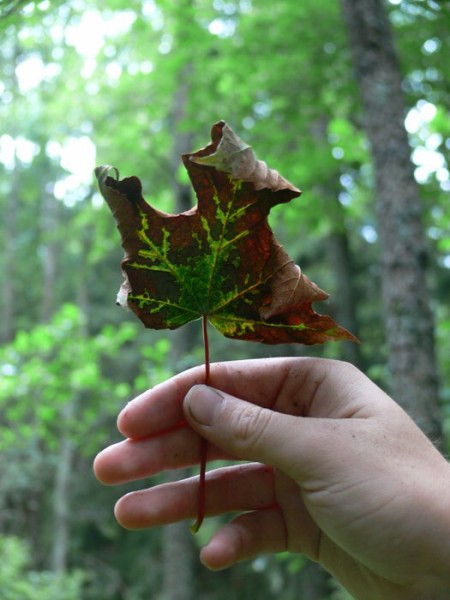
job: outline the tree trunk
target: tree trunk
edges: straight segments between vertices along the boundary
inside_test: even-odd
[[[336,196],[329,194],[327,206],[334,218],[334,226],[328,235],[326,240],[329,260],[335,277],[337,292],[335,301],[331,298],[334,308],[334,316],[339,324],[346,328],[357,337],[359,337],[359,326],[356,314],[356,294],[353,282],[351,256],[348,235],[344,221],[344,210]],[[362,359],[360,345],[353,342],[343,341],[340,345],[341,354],[343,359],[361,368],[362,364]]]
[[[74,445],[70,433],[70,428],[76,412],[77,398],[73,397],[66,402],[61,408],[60,417],[60,439],[58,451],[58,459],[55,467],[52,506],[53,514],[52,527],[52,541],[49,566],[52,571],[61,572],[66,571],[70,531],[70,483],[75,451]],[[56,236],[60,219],[59,205],[53,196],[45,193],[43,197],[41,212],[41,221],[43,256],[42,270],[43,280],[40,313],[40,320],[45,323],[50,321],[55,308],[57,271],[59,251],[59,245]]]
[[[59,222],[59,206],[57,200],[50,194],[44,193],[41,211],[41,217],[43,261],[43,277],[42,294],[40,310],[40,318],[43,323],[48,322],[53,314],[55,302],[55,285],[57,277],[57,270],[59,251],[59,244],[55,237]]]
[[[159,600],[193,600],[194,596],[193,555],[193,544],[189,527],[186,522],[181,522],[168,525],[164,528],[163,535],[163,582]],[[186,474],[176,471],[169,480],[178,479]]]
[[[161,591],[157,600],[191,600],[195,597],[194,588],[194,546],[189,526],[184,520],[164,527],[162,534],[163,555],[162,560],[163,579]],[[174,372],[178,372],[186,366],[186,357],[192,349],[193,328],[197,323],[186,325],[171,333],[172,350],[171,355],[171,362]],[[180,469],[166,473],[165,482],[176,481],[187,477],[191,474],[189,469]]]
[[[347,329],[357,337],[359,337],[359,328],[356,314],[357,296],[353,279],[353,273],[349,239],[345,218],[345,210],[338,198],[339,192],[339,174],[337,170],[332,176],[315,184],[314,188],[322,201],[322,210],[328,216],[331,227],[326,239],[327,253],[327,259],[334,275],[336,294],[330,298],[333,306],[333,311],[332,315],[338,323]],[[310,132],[313,138],[324,147],[328,147],[328,128],[329,120],[325,115],[311,122],[310,127]],[[342,359],[362,368],[362,358],[359,344],[344,341],[340,343],[339,347]]]
[[[81,393],[75,392],[60,409],[60,439],[58,459],[55,471],[53,493],[53,530],[50,563],[50,570],[57,572],[63,572],[67,571],[72,521],[71,490],[72,476],[77,449],[72,435],[72,429],[78,410],[84,399]],[[88,335],[88,322],[84,319],[88,314],[88,300],[86,291],[85,274],[87,269],[84,257],[80,261],[77,277],[76,293],[77,305],[83,316],[77,335],[87,339]],[[54,286],[57,263],[55,255],[45,270],[48,274],[49,280]],[[43,307],[50,311],[54,303],[54,293],[47,292],[47,301],[44,293]],[[48,256],[55,254],[56,245],[51,243]],[[54,224],[55,228],[58,220],[55,216]],[[85,245],[86,251],[89,244],[88,240]]]
[[[192,600],[194,596],[194,574],[193,570],[194,552],[194,546],[188,523],[180,522],[165,527],[163,531],[163,581],[159,600]],[[188,61],[181,70],[179,86],[174,97],[173,109],[169,125],[172,135],[173,142],[169,166],[171,174],[171,184],[175,200],[175,212],[182,212],[188,210],[191,206],[191,198],[190,187],[180,182],[176,176],[181,162],[181,154],[190,150],[192,136],[190,132],[180,133],[179,124],[183,120],[189,86],[190,63]],[[192,328],[191,323],[171,333],[172,350],[171,355],[171,364],[173,372],[178,372],[186,367],[186,358],[190,353],[193,346],[192,342],[194,323]],[[176,481],[190,475],[189,469],[182,469],[169,473],[166,477],[166,481]]]
[[[2,218],[3,258],[1,266],[3,278],[0,278],[1,292],[1,343],[9,343],[15,335],[15,304],[16,282],[16,256],[17,216],[21,206],[20,200],[21,182],[20,164],[15,153],[13,167],[10,177],[10,185],[2,207]],[[14,100],[20,94],[15,68],[19,65],[21,57],[21,46],[16,42],[12,58],[9,84],[13,93]],[[12,137],[16,139],[17,131],[13,118],[9,132]]]
[[[16,228],[16,212],[19,205],[19,183],[20,175],[18,171],[18,166],[16,165],[11,176],[11,187],[4,213],[4,222],[3,226],[4,234],[3,263],[2,267],[3,273],[2,295],[1,328],[1,342],[6,344],[12,340],[15,332],[14,323],[15,273],[15,250]]]
[[[58,459],[56,467],[53,494],[53,524],[50,570],[57,572],[64,572],[67,568],[68,551],[70,532],[70,485],[75,453],[75,447],[70,434],[70,428],[76,413],[77,400],[73,397],[62,407],[60,416],[62,425]]]
[[[376,206],[379,224],[379,235],[381,248],[382,288],[385,328],[389,354],[389,366],[392,378],[392,394],[426,432],[436,440],[441,436],[436,363],[434,349],[434,326],[425,272],[427,256],[425,236],[422,222],[419,189],[414,177],[407,134],[404,125],[406,104],[402,91],[402,81],[388,17],[382,0],[341,0],[344,17],[347,24],[354,64],[365,116],[365,127],[371,146],[374,169]]]

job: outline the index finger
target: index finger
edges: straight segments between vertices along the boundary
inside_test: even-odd
[[[190,388],[197,384],[204,383],[204,366],[198,366],[181,373],[143,393],[127,404],[118,417],[117,425],[120,432],[125,436],[132,439],[138,439],[163,432],[174,428],[185,422],[182,407],[183,400]],[[211,364],[210,384],[223,391],[264,407],[273,407],[279,392],[288,375],[293,362],[300,359],[286,358],[247,360]]]

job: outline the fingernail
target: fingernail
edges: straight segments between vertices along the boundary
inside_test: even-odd
[[[216,389],[203,385],[195,385],[190,389],[185,398],[188,410],[193,419],[202,425],[211,425],[215,412],[224,399],[221,393]]]

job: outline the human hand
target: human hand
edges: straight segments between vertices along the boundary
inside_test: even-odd
[[[210,568],[219,569],[266,552],[297,551],[322,564],[358,599],[448,599],[450,586],[450,466],[400,407],[365,376],[349,364],[331,360],[287,358],[212,364],[211,380],[216,390],[202,385],[203,368],[191,369],[142,394],[123,409],[118,420],[119,430],[128,438],[102,451],[95,461],[96,476],[106,484],[115,484],[146,477],[164,470],[198,464],[201,435],[209,441],[209,460],[221,458],[258,461],[209,471],[206,478],[206,514],[242,513],[217,532],[201,553],[201,561]],[[196,516],[198,477],[127,494],[116,503],[116,517],[123,526],[133,529],[161,525]]]

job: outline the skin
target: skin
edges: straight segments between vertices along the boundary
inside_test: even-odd
[[[142,478],[170,469],[199,464],[200,435],[209,441],[208,459],[246,460],[229,467],[208,471],[206,487],[206,514],[238,513],[229,523],[216,532],[201,552],[200,559],[209,569],[222,569],[264,553],[286,551],[301,553],[320,563],[340,581],[357,600],[441,599],[450,598],[450,465],[399,406],[356,368],[344,362],[321,359],[282,358],[212,364],[211,381],[215,388],[200,385],[204,376],[204,367],[193,368],[153,388],[130,402],[118,416],[118,429],[127,438],[98,454],[94,466],[97,478],[105,484],[117,484]],[[197,477],[126,494],[114,507],[118,522],[129,530],[158,526],[185,519],[195,519],[197,508]]]

